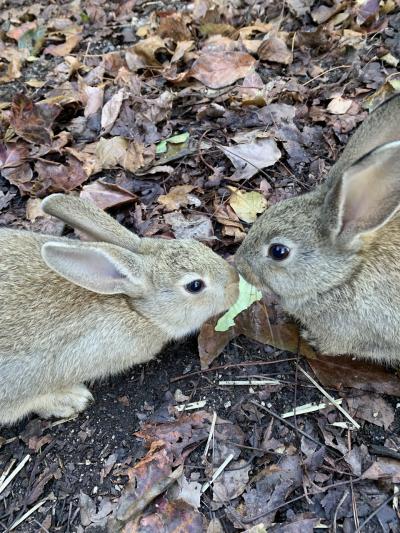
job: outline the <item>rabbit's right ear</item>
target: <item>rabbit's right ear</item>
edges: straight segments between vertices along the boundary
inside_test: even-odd
[[[133,297],[141,296],[146,290],[146,281],[142,258],[138,255],[112,245],[97,245],[86,243],[53,242],[49,241],[42,246],[41,255],[48,267],[67,280],[77,285],[94,292],[102,294],[126,294]]]
[[[124,227],[104,211],[91,202],[80,198],[68,195],[57,193],[49,196],[42,201],[41,207],[44,212],[58,218],[73,228],[77,229],[88,235],[92,240],[110,243],[124,248],[130,250],[137,251],[140,246],[140,238]]]
[[[360,235],[375,231],[388,222],[400,207],[400,140],[382,145],[363,157],[351,166],[334,182],[325,199],[323,216],[328,218],[328,225],[334,240],[347,246],[351,246]]]

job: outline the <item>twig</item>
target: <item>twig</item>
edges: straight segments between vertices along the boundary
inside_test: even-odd
[[[349,492],[347,489],[342,496],[336,507],[333,519],[333,532],[336,533],[337,529],[337,515],[340,508],[349,494]]]
[[[253,400],[250,400],[250,403],[258,407],[259,409],[264,411],[279,420],[284,424],[288,426],[295,431],[301,434],[305,437],[321,447],[326,446],[303,431],[299,429],[293,424],[288,421],[289,420],[284,419],[276,413],[272,411],[266,407]]]
[[[35,505],[28,511],[18,519],[14,522],[14,524],[10,527],[9,531],[13,530],[28,518],[47,501],[47,497],[39,502]]]
[[[392,501],[395,495],[396,494],[393,494],[389,497],[371,513],[360,525],[355,531],[354,533],[360,533],[363,527],[373,519],[379,512],[383,507]]]
[[[11,482],[22,469],[29,460],[30,460],[31,457],[28,453],[15,469],[4,481],[1,485],[0,488],[0,495],[4,490]]]
[[[211,441],[213,439],[214,435],[215,426],[217,417],[217,413],[214,410],[213,414],[213,417],[211,425],[209,434],[204,452],[203,457],[203,461],[201,462],[205,463],[206,461]]]
[[[353,66],[351,65],[342,65],[334,67],[333,67],[326,70],[322,72],[316,76],[309,80],[302,84],[305,86],[317,79],[332,71],[340,69],[350,68]]]
[[[214,473],[210,481],[205,483],[202,487],[201,489],[201,493],[205,492],[216,480],[220,475],[226,467],[232,460],[234,458],[234,454],[232,453],[231,453]]]
[[[247,361],[242,363],[222,365],[202,370],[178,376],[171,379],[170,383],[189,378],[200,374],[222,370],[230,368],[234,368],[244,366],[268,365],[281,363],[296,360],[296,358],[286,358],[282,359],[273,361]]]
[[[322,387],[299,365],[299,369],[327,399],[346,417],[353,425],[356,429],[360,429],[360,426],[340,404]]]

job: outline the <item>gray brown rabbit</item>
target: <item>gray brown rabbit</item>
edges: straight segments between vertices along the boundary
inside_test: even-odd
[[[285,310],[305,326],[305,335],[319,352],[326,354],[350,354],[392,364],[400,363],[400,217],[398,213],[400,202],[400,95],[398,94],[374,110],[353,135],[339,160],[332,168],[326,182],[311,192],[282,202],[267,209],[254,224],[237,253],[235,262],[243,276],[260,288],[278,295]]]
[[[190,240],[140,239],[90,202],[58,194],[48,197],[43,203],[43,210],[56,216],[88,234],[93,242],[87,242],[8,229],[0,229],[0,311],[2,332],[0,336],[0,424],[10,424],[33,411],[43,417],[67,417],[85,409],[92,396],[83,382],[121,372],[128,367],[151,360],[168,341],[184,337],[196,330],[209,318],[231,306],[238,296],[238,276],[234,268],[203,244]]]

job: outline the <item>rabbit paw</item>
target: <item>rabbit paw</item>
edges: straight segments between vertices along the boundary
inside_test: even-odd
[[[85,410],[88,405],[93,399],[92,395],[85,385],[81,384],[77,384],[70,387],[45,396],[43,399],[43,407],[37,408],[34,410],[40,417],[45,418],[55,417],[58,418],[67,418],[72,416]]]

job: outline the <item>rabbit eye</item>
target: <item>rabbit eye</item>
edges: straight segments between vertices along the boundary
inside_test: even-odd
[[[185,285],[185,289],[189,292],[194,294],[197,293],[201,292],[204,288],[205,287],[205,283],[200,279],[197,279]]]
[[[279,243],[275,243],[271,245],[270,246],[268,250],[268,255],[273,259],[276,261],[281,261],[285,259],[289,256],[290,252],[290,248],[285,245]]]

